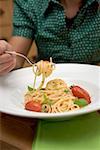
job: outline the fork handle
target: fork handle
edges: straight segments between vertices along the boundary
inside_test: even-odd
[[[24,55],[14,51],[5,51],[5,53],[12,54],[19,56],[23,58],[31,65],[33,65],[33,63],[25,56]]]

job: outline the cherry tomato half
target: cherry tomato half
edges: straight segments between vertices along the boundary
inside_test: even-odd
[[[25,104],[25,109],[28,110],[37,112],[41,112],[42,108],[41,104],[37,102],[31,101],[29,101],[29,102]]]
[[[91,103],[91,99],[89,93],[84,89],[78,86],[71,86],[70,88],[72,92],[75,97],[82,98],[86,99],[88,103]]]

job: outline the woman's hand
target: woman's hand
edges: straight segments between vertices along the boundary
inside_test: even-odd
[[[11,45],[5,41],[4,40],[0,40],[0,75],[2,75],[6,74],[11,71],[11,70],[15,68],[16,64],[16,56],[10,54],[6,54],[5,51],[8,50],[12,51],[13,49]]]

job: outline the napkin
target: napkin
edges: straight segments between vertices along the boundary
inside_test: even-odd
[[[37,134],[35,140],[35,142],[33,142],[32,150],[100,150],[100,114],[96,112],[76,117],[73,118],[69,120],[63,121],[48,121],[40,120],[38,125]]]

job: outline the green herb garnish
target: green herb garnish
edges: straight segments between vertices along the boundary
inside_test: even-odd
[[[74,104],[76,104],[81,107],[83,107],[87,105],[88,105],[88,103],[85,99],[81,98],[80,99],[76,99],[74,102]]]
[[[33,88],[29,86],[28,87],[28,91],[33,91]]]
[[[52,105],[54,102],[48,98],[46,94],[44,94],[43,97],[43,104],[47,104]]]
[[[67,89],[65,89],[64,92],[67,93],[70,91]]]
[[[48,103],[48,98],[46,94],[44,94],[43,97],[43,104]]]

